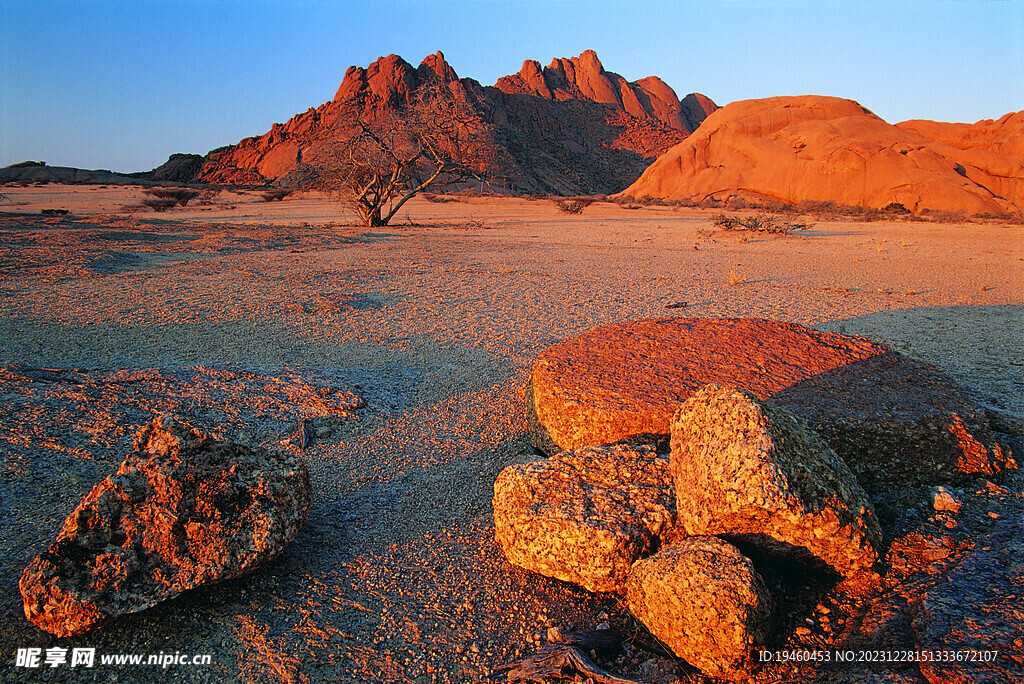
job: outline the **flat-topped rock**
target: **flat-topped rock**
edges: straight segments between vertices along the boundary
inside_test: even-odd
[[[116,471],[91,489],[66,520],[55,541],[24,569],[19,585],[27,618],[42,629],[61,637],[82,633],[117,616],[140,611],[196,587],[244,575],[280,554],[308,518],[311,496],[308,470],[301,459],[286,453],[221,442],[170,417],[159,417],[137,434],[135,447]]]
[[[788,411],[760,401],[747,391],[708,385],[686,401],[673,418],[671,440],[671,470],[676,489],[677,525],[687,535],[722,535],[737,542],[741,540],[765,553],[823,564],[844,577],[869,568],[878,560],[883,535],[870,501],[850,471],[821,438]]]
[[[946,481],[958,474],[991,474],[1015,465],[993,439],[984,411],[975,408],[954,381],[925,362],[912,360],[868,339],[818,331],[791,323],[754,319],[676,318],[635,321],[601,326],[548,348],[535,361],[526,398],[532,444],[550,453],[592,444],[667,439],[671,415],[698,389],[709,383],[742,388],[805,419],[847,463],[867,490],[905,480]]]
[[[668,459],[661,457],[649,446],[616,445],[611,447],[588,447],[558,454],[545,461],[509,466],[501,472],[495,483],[493,501],[496,539],[510,562],[543,575],[578,584],[591,591],[608,592],[621,591],[632,564],[658,547],[662,536],[671,526],[675,515]]]

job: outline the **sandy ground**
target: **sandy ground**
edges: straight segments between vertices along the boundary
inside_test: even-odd
[[[444,204],[413,200],[392,227],[357,228],[334,201],[312,196],[265,204],[256,193],[221,193],[208,203],[160,214],[124,212],[143,196],[137,188],[53,186],[0,189],[0,335],[2,512],[0,519],[0,636],[5,680],[38,681],[42,672],[13,666],[16,648],[95,647],[98,654],[202,653],[213,656],[207,667],[52,669],[46,681],[349,681],[483,682],[495,667],[532,653],[549,624],[591,629],[606,611],[615,627],[629,623],[617,601],[509,567],[494,543],[490,506],[493,480],[504,466],[529,457],[521,390],[536,354],[555,342],[606,322],[666,316],[749,316],[781,319],[832,331],[869,336],[948,371],[982,404],[1021,417],[1024,409],[1024,229],[1017,225],[821,222],[788,237],[715,231],[706,211],[653,206],[635,210],[600,202],[576,217],[558,213],[551,202],[479,198]],[[120,462],[137,427],[163,409],[181,413],[228,438],[282,446],[299,416],[313,416],[319,439],[306,451],[315,489],[311,522],[282,556],[249,577],[207,588],[79,637],[56,640],[25,621],[16,584],[24,565],[45,548],[80,497]],[[632,651],[612,667],[640,681],[697,681],[691,670]],[[352,397],[344,417],[324,421],[315,397]],[[41,216],[43,208],[68,208],[69,216]]]

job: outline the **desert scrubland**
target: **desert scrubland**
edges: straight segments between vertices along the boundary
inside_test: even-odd
[[[54,186],[5,188],[0,215],[2,441],[0,642],[14,648],[91,647],[108,654],[176,652],[213,655],[210,667],[173,667],[176,680],[482,682],[499,666],[529,656],[551,627],[590,629],[604,621],[627,633],[637,627],[617,600],[510,566],[494,541],[491,501],[495,479],[504,466],[536,457],[526,438],[522,393],[533,361],[547,346],[603,323],[658,317],[751,317],[784,320],[828,331],[869,337],[952,375],[978,403],[1012,419],[1024,416],[1024,245],[1021,226],[989,221],[957,223],[801,219],[808,227],[785,235],[720,230],[712,222],[718,210],[594,203],[577,217],[561,213],[547,200],[468,197],[441,204],[417,197],[390,227],[359,228],[330,197],[303,193],[269,204],[255,192],[220,192],[207,203],[160,213],[125,213],[143,195],[136,187]],[[130,451],[133,434],[158,413],[175,413],[228,440],[299,451],[308,464],[314,489],[310,521],[281,556],[247,577],[204,588],[83,635],[58,640],[25,621],[17,583],[23,569],[49,543],[77,501]],[[691,667],[636,649],[603,664],[622,676],[649,682],[704,681]],[[836,589],[833,642],[843,634],[856,644],[871,597],[853,599]],[[51,672],[53,681],[165,680],[159,667]],[[842,669],[830,680],[921,681],[919,671],[874,665]],[[815,599],[780,618],[780,640],[817,617]],[[806,681],[819,673],[792,665],[762,669],[763,681]],[[996,520],[980,509],[949,535],[977,536]],[[908,528],[935,526],[934,512],[924,508],[906,511]],[[315,440],[298,449],[292,432],[304,416],[314,425]],[[333,396],[346,406],[327,420],[322,403]],[[10,668],[12,681],[34,681],[39,671]],[[1019,506],[1008,498],[1006,514],[1019,516]],[[40,214],[57,207],[68,215]]]

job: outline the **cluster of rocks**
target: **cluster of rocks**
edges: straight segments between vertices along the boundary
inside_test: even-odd
[[[923,482],[936,473],[989,473],[1016,466],[950,380],[863,339],[821,333],[789,324],[743,319],[668,319],[606,326],[547,350],[535,364],[527,401],[534,443],[554,453],[547,461],[508,466],[496,480],[494,499],[495,535],[510,563],[593,590],[620,593],[633,615],[680,657],[709,675],[736,679],[750,670],[752,649],[771,639],[773,598],[756,567],[759,558],[813,567],[846,578],[869,572],[884,552],[882,532],[866,489],[893,475],[910,472]],[[667,459],[644,440],[666,445]]]
[[[160,416],[137,434],[133,450],[113,473],[95,486],[67,518],[55,541],[26,567],[19,582],[26,618],[44,630],[60,637],[82,633],[117,616],[140,611],[194,588],[245,575],[280,554],[307,521],[311,503],[310,475],[302,459],[289,453],[216,441],[211,436],[170,416]]]
[[[882,534],[865,492],[835,453],[798,418],[741,390],[709,384],[683,404],[671,421],[671,458],[665,459],[652,446],[623,444],[580,448],[553,456],[545,462],[514,465],[504,470],[496,481],[494,503],[496,536],[510,562],[545,575],[580,584],[589,590],[622,593],[631,612],[679,656],[712,676],[735,677],[749,666],[751,649],[767,640],[772,598],[752,562],[731,541],[761,553],[798,559],[846,576],[871,567],[878,558]]]

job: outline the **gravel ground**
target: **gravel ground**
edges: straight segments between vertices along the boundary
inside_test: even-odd
[[[234,195],[235,209],[185,210],[159,218],[98,213],[45,218],[29,211],[81,199],[89,191],[108,200],[114,189],[13,189],[0,217],[0,394],[0,549],[0,637],[5,681],[303,681],[470,682],[486,680],[496,667],[531,654],[549,626],[592,628],[608,614],[614,627],[632,628],[617,601],[508,566],[494,542],[490,503],[494,479],[504,466],[530,457],[521,393],[534,356],[558,340],[606,322],[665,316],[757,316],[869,336],[950,372],[981,402],[1015,416],[1024,415],[1024,243],[1021,226],[833,222],[784,237],[714,231],[708,213],[657,207],[634,210],[594,204],[579,218],[559,214],[549,202],[481,200],[439,205],[416,200],[399,226],[370,230],[337,224],[334,205],[312,197],[266,209],[246,195]],[[310,417],[318,437],[306,451],[315,491],[310,523],[281,557],[248,577],[206,588],[82,636],[56,640],[24,620],[16,581],[25,565],[48,544],[80,497],[121,461],[135,430],[159,411],[179,412],[230,439],[288,448],[297,418]],[[208,666],[56,668],[45,671],[14,667],[15,649],[94,647],[99,654],[210,654]],[[632,649],[609,668],[644,682],[700,681],[687,667]]]

